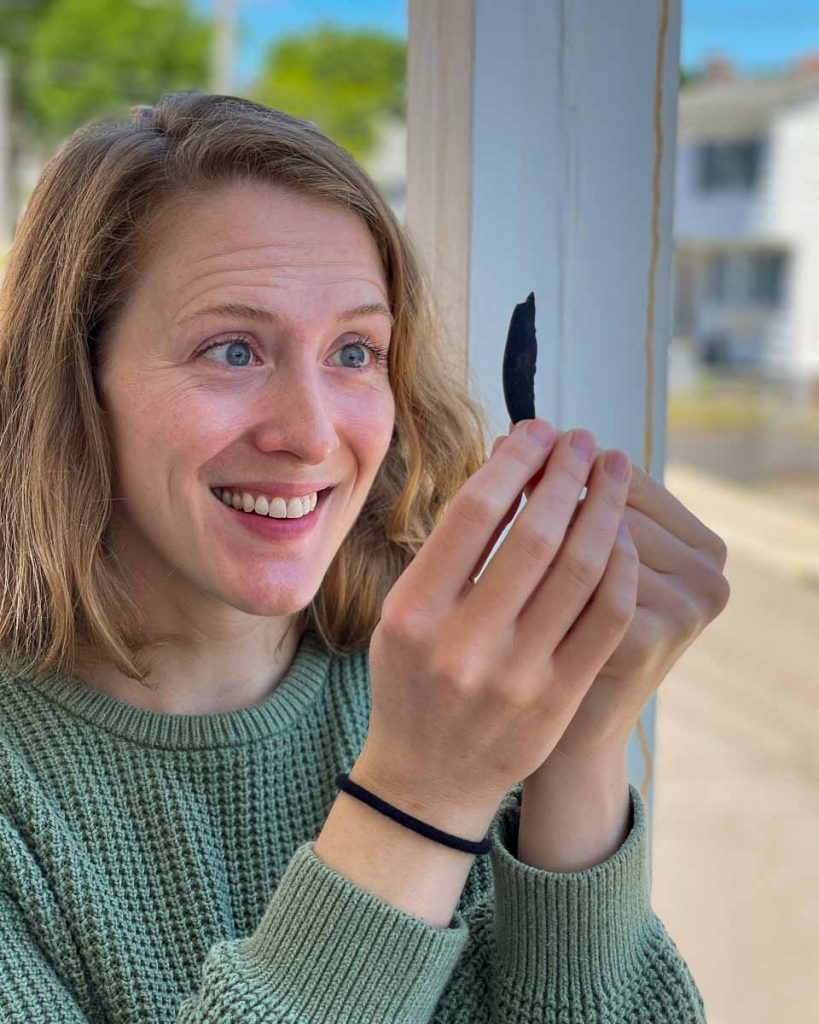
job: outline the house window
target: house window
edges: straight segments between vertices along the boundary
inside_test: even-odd
[[[755,139],[741,142],[717,143],[706,143],[700,147],[700,188],[705,191],[712,191],[722,189],[747,189],[752,187],[758,179],[762,146],[761,140]]]
[[[766,253],[755,256],[752,264],[751,287],[751,297],[753,301],[770,305],[779,305],[782,299],[785,258],[783,253]]]
[[[723,301],[724,297],[725,289],[724,279],[726,258],[720,254],[714,254],[708,260],[706,276],[706,290],[707,296],[710,301],[715,303]]]
[[[715,304],[779,306],[783,299],[783,288],[786,269],[786,253],[774,251],[758,251],[754,252],[720,252],[712,254],[707,264],[706,281],[706,292],[709,300]]]

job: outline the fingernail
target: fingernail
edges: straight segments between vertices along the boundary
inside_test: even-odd
[[[618,535],[625,540],[629,539],[630,535],[626,525],[625,520],[621,520],[618,527]]]
[[[552,442],[555,435],[554,428],[543,420],[535,419],[527,423],[527,435],[544,447],[548,447]]]
[[[595,448],[595,437],[590,432],[582,430],[573,430],[570,441],[572,448],[576,450],[585,460],[590,462],[594,454]]]
[[[625,481],[628,471],[629,461],[627,456],[622,451],[614,450],[607,453],[604,460],[604,464],[607,471],[612,478],[620,482]]]

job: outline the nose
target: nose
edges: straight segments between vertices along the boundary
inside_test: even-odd
[[[317,466],[325,464],[339,445],[331,406],[326,393],[316,375],[300,370],[288,374],[259,396],[254,405],[254,441],[262,451],[289,450],[303,462]]]

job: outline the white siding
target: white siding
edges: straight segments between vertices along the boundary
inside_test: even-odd
[[[791,281],[791,297],[792,329],[790,333],[789,362],[794,376],[819,373],[819,100],[784,111],[775,125],[772,136],[776,143],[777,161],[772,183],[776,198],[771,200],[770,219],[780,232],[792,239],[795,256]]]
[[[679,139],[678,143],[675,188],[674,235],[676,240],[735,242],[747,239],[755,230],[755,223],[769,155],[767,144],[763,149],[759,180],[756,187],[750,190],[735,190],[701,191],[698,185],[700,140]]]
[[[778,309],[713,304],[702,287],[697,291],[694,336],[725,330],[737,338],[739,346],[759,350],[761,361],[775,377],[798,377],[819,370],[819,170],[819,99],[801,102],[779,111],[764,139],[759,178],[753,189],[705,192],[698,188],[698,146],[707,139],[678,138],[674,225],[675,243],[687,252],[700,254],[700,261],[710,248],[771,246],[787,250],[789,259],[783,303]]]

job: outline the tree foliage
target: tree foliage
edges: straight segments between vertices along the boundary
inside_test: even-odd
[[[679,87],[682,89],[701,80],[703,78],[701,69],[688,69],[680,67],[680,72]]]
[[[324,23],[310,32],[281,38],[269,51],[265,59],[263,73],[250,89],[253,99],[311,121],[361,161],[371,155],[378,141],[378,129],[385,118],[406,116],[406,44],[403,39],[372,30],[347,30]]]
[[[209,91],[213,28],[211,20],[191,11],[192,0],[0,0],[0,46],[11,69],[11,123],[9,165],[13,206],[19,209],[23,202],[22,161],[28,155],[42,158],[81,124],[99,117],[124,117],[132,104],[153,103],[165,92],[190,89]],[[362,162],[373,153],[384,118],[406,116],[406,40],[373,30],[348,30],[326,23],[279,40],[268,50],[261,74],[241,94],[312,121]]]
[[[2,0],[2,16],[0,16],[0,50],[9,66],[10,74],[10,102],[13,122],[18,121],[27,115],[26,102],[27,98],[23,85],[28,62],[30,42],[38,24],[44,17],[51,0]]]
[[[26,56],[28,49],[28,42],[31,34],[49,6],[51,0],[4,0],[0,9],[0,48],[13,57]]]
[[[211,29],[208,22],[190,13],[186,0],[47,0],[43,3],[26,5],[40,8],[30,22],[23,86],[22,99],[27,118],[46,143],[67,134],[89,118],[121,115],[130,104],[154,102],[164,91],[207,87]]]

